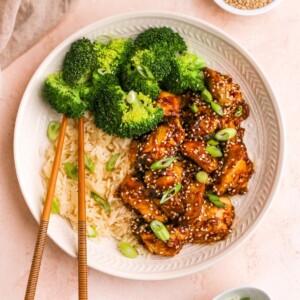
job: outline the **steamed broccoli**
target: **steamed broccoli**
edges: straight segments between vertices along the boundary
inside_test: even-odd
[[[102,80],[107,82],[105,89],[102,89],[94,103],[94,111],[95,125],[107,133],[119,136],[123,138],[129,138],[143,134],[153,129],[163,118],[163,110],[159,107],[154,108],[150,98],[144,94],[131,91],[128,93],[124,92],[120,86],[115,84],[113,78],[107,78],[108,74],[104,74]]]
[[[157,81],[154,80],[151,75],[144,71],[144,72],[143,76],[138,69],[133,67],[129,62],[122,67],[122,70],[120,74],[120,79],[122,88],[127,92],[134,90],[134,91],[143,93],[145,95],[149,96],[152,100],[156,100],[161,90]]]
[[[110,73],[116,75],[120,72],[120,66],[126,61],[133,48],[133,42],[129,37],[128,39],[124,38],[118,38],[112,40],[106,45],[100,41],[96,41],[93,46],[95,52],[97,57],[97,68],[103,73]]]
[[[185,42],[181,36],[170,28],[166,27],[161,27],[159,28],[150,28],[138,35],[135,41],[135,47],[138,49],[146,49],[159,48],[172,55],[179,53],[182,53],[188,49]]]
[[[150,79],[154,79],[157,81],[161,81],[166,78],[169,74],[171,70],[171,59],[168,54],[165,53],[162,49],[158,48],[159,49],[151,49],[137,50],[133,55],[130,60],[133,67],[137,69],[141,76],[146,77]]]
[[[45,100],[47,100],[53,109],[54,108],[57,112],[65,114],[67,117],[74,118],[80,118],[84,114],[86,107],[86,103],[80,99],[80,89],[71,87],[64,81],[62,77],[62,73],[57,73],[59,74],[54,73],[54,74],[49,75],[45,82],[43,91]]]
[[[75,86],[80,85],[86,82],[90,77],[93,70],[96,66],[96,62],[97,62],[95,53],[91,41],[86,38],[82,38],[74,42],[71,46],[70,50],[67,52],[63,62],[63,78],[65,82],[71,86]]]
[[[190,53],[186,53],[186,54],[177,58],[173,60],[172,65],[172,69],[170,74],[166,80],[163,83],[164,88],[168,91],[175,94],[181,94],[188,90],[195,91],[201,91],[204,87],[203,77],[203,73],[201,70],[205,67],[205,63],[202,58],[201,58],[195,54]]]

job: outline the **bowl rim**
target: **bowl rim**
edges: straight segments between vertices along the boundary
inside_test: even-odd
[[[224,2],[224,0],[214,0],[214,1],[219,7],[228,12],[234,14],[242,16],[254,16],[266,13],[267,12],[278,6],[282,1],[283,0],[274,0],[269,4],[260,8],[256,9],[243,10],[243,9],[236,8]]]
[[[225,32],[210,23],[188,15],[170,12],[153,11],[141,11],[115,15],[92,23],[76,31],[65,39],[52,50],[41,63],[31,78],[22,97],[18,111],[15,125],[14,136],[14,159],[17,178],[24,198],[32,214],[39,224],[41,216],[36,214],[30,204],[28,191],[25,182],[21,176],[21,171],[19,153],[20,149],[19,144],[22,133],[21,121],[26,112],[25,107],[30,98],[28,95],[35,80],[43,66],[49,61],[63,48],[76,39],[81,37],[88,31],[92,31],[103,25],[121,21],[130,18],[152,17],[174,19],[183,22],[188,22],[196,26],[200,26],[220,36],[227,41],[245,56],[253,66],[263,81],[272,101],[277,116],[280,140],[279,144],[278,165],[276,172],[276,176],[266,204],[257,218],[248,229],[246,233],[220,254],[199,265],[192,266],[187,269],[176,271],[163,272],[154,276],[150,273],[133,273],[122,270],[117,270],[105,268],[98,268],[90,264],[89,267],[108,274],[122,278],[138,280],[164,280],[177,278],[195,273],[203,270],[215,264],[224,258],[250,237],[261,223],[268,212],[278,191],[283,172],[285,145],[285,139],[284,128],[278,100],[269,79],[252,55]],[[76,253],[74,253],[64,245],[55,240],[55,236],[48,232],[48,236],[63,250],[72,257],[76,257]]]
[[[222,300],[221,298],[225,296],[230,293],[235,292],[237,292],[243,290],[250,290],[257,291],[265,296],[269,299],[271,300],[271,295],[267,293],[264,289],[252,286],[248,286],[245,285],[241,286],[240,286],[233,288],[228,289],[222,292],[213,298],[212,300]]]

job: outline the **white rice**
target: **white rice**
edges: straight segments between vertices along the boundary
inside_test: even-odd
[[[107,237],[115,238],[118,241],[125,241],[136,247],[141,254],[146,252],[133,235],[130,228],[130,220],[137,216],[125,207],[123,201],[113,195],[116,190],[130,169],[130,165],[128,155],[130,139],[121,139],[107,134],[95,127],[92,114],[87,113],[85,116],[85,152],[89,158],[91,158],[95,165],[95,170],[93,174],[86,170],[86,202],[87,224],[87,235],[92,237],[95,228],[98,233],[96,238]],[[78,147],[77,141],[78,137],[77,122],[73,120],[69,120],[67,126],[61,162],[56,186],[55,195],[60,205],[60,215],[69,221],[73,229],[77,231],[78,205],[78,186],[77,181],[67,177],[64,168],[64,163],[70,162],[77,166],[77,159]],[[45,162],[41,174],[46,193],[56,149],[56,142],[49,145],[45,155]],[[90,195],[92,190],[107,200],[111,208],[111,213],[107,212],[99,205],[95,201]],[[106,171],[106,162],[116,153],[120,155],[113,171]]]

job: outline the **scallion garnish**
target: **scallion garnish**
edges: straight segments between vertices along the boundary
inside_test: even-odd
[[[216,137],[214,138],[220,141],[226,141],[232,138],[236,135],[237,131],[235,128],[226,128],[224,129],[223,129],[217,132],[214,137]]]
[[[214,205],[218,207],[225,208],[225,207],[224,203],[222,203],[218,196],[212,193],[206,193],[207,198],[208,196],[209,201],[213,203]]]
[[[205,148],[208,153],[213,157],[222,157],[223,155],[221,149],[216,146],[212,146],[210,145]]]
[[[177,158],[175,157],[167,157],[169,158],[164,158],[151,164],[150,168],[152,169],[150,170],[155,170],[164,169],[170,166]]]
[[[197,172],[196,176],[196,180],[201,183],[205,184],[209,183],[209,176],[207,172],[203,171],[198,171],[200,172]]]
[[[211,94],[208,90],[204,88],[201,93],[202,98],[205,102],[210,103],[213,101],[213,98]]]
[[[91,173],[94,173],[94,168],[95,166],[91,158],[88,157],[86,153],[84,153],[84,161],[86,169]]]
[[[243,111],[243,107],[241,105],[239,106],[238,107],[234,115],[234,116],[238,117],[242,116]]]
[[[47,133],[48,138],[52,141],[55,141],[59,135],[60,131],[60,123],[56,121],[51,121],[48,126]]]
[[[138,255],[138,251],[132,246],[128,243],[123,241],[119,243],[119,249],[121,253],[125,256],[129,258],[136,258]]]
[[[150,224],[150,227],[154,233],[157,238],[164,242],[165,242],[170,238],[170,234],[168,230],[164,225],[163,223],[157,220],[152,220]]]
[[[64,165],[67,177],[73,179],[73,180],[77,180],[78,178],[78,168],[73,164],[69,162],[65,163]]]
[[[223,116],[223,110],[221,106],[222,105],[220,105],[217,103],[212,101],[210,104],[213,111],[217,113],[218,115]]]
[[[217,146],[219,143],[220,142],[213,139],[211,139],[207,141],[207,144],[213,146]]]
[[[97,237],[98,235],[98,231],[96,227],[95,226],[91,226],[91,228],[93,232],[92,234],[87,235],[88,237],[93,238]]]
[[[198,108],[196,104],[197,103],[193,103],[190,107],[190,109],[191,109],[193,113],[197,113],[198,112]]]
[[[167,201],[172,198],[181,190],[182,186],[181,184],[178,184],[176,185],[172,188],[171,188],[164,192],[162,197],[160,201],[160,204],[162,204],[166,202]]]
[[[115,154],[109,159],[109,160],[106,165],[106,169],[107,171],[111,171],[114,170],[116,163],[120,155],[119,153]]]
[[[92,191],[91,194],[92,197],[98,205],[102,206],[107,212],[110,212],[110,206],[108,202],[102,197],[96,193]]]

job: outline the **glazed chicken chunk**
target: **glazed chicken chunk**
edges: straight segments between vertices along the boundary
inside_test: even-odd
[[[140,233],[140,237],[145,245],[152,254],[158,254],[164,256],[173,256],[177,254],[182,249],[183,245],[187,243],[189,235],[189,231],[187,226],[180,225],[176,227],[171,226],[173,225],[168,225],[167,227],[170,234],[170,238],[165,242],[162,241],[157,238],[154,233],[149,230],[145,230]]]
[[[186,156],[195,162],[202,168],[207,172],[210,173],[214,171],[218,168],[218,163],[217,159],[211,156],[206,150],[204,141],[187,141],[182,144],[180,149],[182,154]]]
[[[129,174],[124,179],[119,188],[120,196],[124,202],[129,205],[142,215],[142,216],[147,222],[151,222],[154,219],[158,220],[162,222],[167,222],[167,217],[155,203],[147,196],[146,189],[142,181],[133,175]]]
[[[235,215],[234,212],[234,208],[231,203],[230,198],[226,197],[221,197],[220,200],[225,206],[225,208],[219,207],[216,206],[207,200],[205,200],[202,207],[202,211],[199,217],[190,222],[190,234],[189,241],[195,243],[206,243],[215,242],[223,239],[229,234],[232,223]]]
[[[168,122],[164,122],[155,129],[147,138],[146,142],[145,142],[141,151],[141,161],[146,165],[150,165],[154,162],[166,157],[174,156],[179,145],[183,142],[184,138],[184,132],[180,122],[179,118],[169,118]]]
[[[224,162],[221,169],[217,173],[214,190],[217,195],[231,194],[229,195],[244,194],[247,190],[247,186],[250,179],[254,171],[253,168],[253,164],[249,159],[245,145],[242,142],[238,137],[232,141],[228,141],[224,152],[226,156],[224,158]]]
[[[163,110],[164,117],[165,116],[174,117],[178,117],[180,112],[181,98],[180,96],[164,91],[162,91],[159,96],[157,100],[157,105],[159,105]]]
[[[240,90],[240,86],[237,84],[232,82],[232,78],[228,75],[224,75],[218,72],[208,68],[205,68],[204,73],[205,81],[208,88],[214,99],[222,106],[233,106],[237,107],[243,100],[242,92],[241,94]]]

